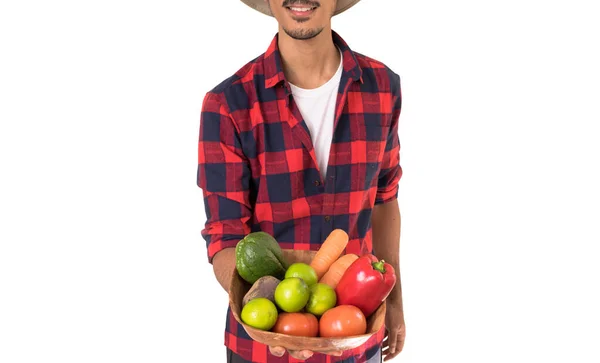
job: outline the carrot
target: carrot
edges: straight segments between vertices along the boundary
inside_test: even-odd
[[[323,277],[330,267],[339,257],[346,247],[349,238],[346,232],[341,229],[336,229],[331,232],[313,258],[310,265],[316,272],[319,279]]]
[[[326,284],[335,289],[338,283],[341,279],[343,275],[348,268],[352,263],[358,259],[358,256],[355,254],[347,254],[342,256],[338,260],[333,263],[325,275],[321,278],[322,279],[318,282]]]

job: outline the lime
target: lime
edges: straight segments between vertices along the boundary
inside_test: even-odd
[[[294,263],[290,265],[285,274],[285,278],[293,277],[297,277],[303,279],[309,287],[317,283],[318,277],[316,272],[310,265],[303,263]]]
[[[306,306],[306,311],[317,316],[321,315],[331,308],[335,307],[337,301],[337,297],[334,289],[328,285],[323,283],[318,283],[310,287],[310,296]]]
[[[255,328],[263,330],[270,330],[276,323],[278,316],[278,312],[274,303],[265,298],[256,298],[249,301],[243,308],[241,312],[241,318],[244,323]]]
[[[310,296],[309,287],[303,279],[296,277],[291,277],[283,280],[277,285],[274,296],[277,306],[286,312],[297,312],[303,309],[307,302]]]

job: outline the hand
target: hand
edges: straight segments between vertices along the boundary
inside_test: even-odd
[[[382,348],[382,354],[384,358],[384,361],[388,361],[394,358],[402,351],[404,344],[406,333],[404,315],[401,302],[388,299],[386,307],[386,334],[387,340],[384,340]]]
[[[289,354],[294,358],[300,360],[305,360],[309,358],[313,355],[313,352],[309,350],[303,350],[299,351],[289,351]],[[278,346],[272,347],[274,346],[269,346],[270,353],[275,356],[277,357],[281,357],[285,354],[286,350],[285,348]]]
[[[235,248],[226,248],[218,252],[213,258],[213,269],[217,280],[226,292],[229,292],[230,283],[236,268],[236,263]]]
[[[289,354],[294,358],[300,360],[305,360],[311,357],[315,353],[309,350],[294,351],[288,350]],[[278,346],[269,346],[270,353],[275,356],[281,357],[285,354],[286,350],[285,348]],[[335,351],[327,353],[329,355],[340,356],[344,353],[341,351]]]

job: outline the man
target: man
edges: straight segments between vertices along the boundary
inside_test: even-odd
[[[248,233],[261,230],[273,235],[283,248],[316,250],[333,229],[340,228],[348,233],[349,241],[345,252],[361,255],[371,253],[388,262],[396,269],[397,283],[387,300],[386,327],[359,348],[330,355],[307,351],[287,351],[281,347],[267,347],[251,339],[228,310],[225,337],[228,362],[291,362],[291,357],[309,362],[378,362],[396,357],[403,348],[405,332],[399,265],[400,215],[397,199],[400,177],[398,123],[401,104],[400,77],[382,63],[352,51],[343,39],[331,29],[331,18],[356,4],[359,0],[241,0],[245,3],[277,20],[280,28],[265,53],[251,61],[205,95],[202,107],[199,146],[198,185],[203,191],[207,220],[201,235],[206,239],[209,261],[213,266],[216,278],[226,291],[235,266],[234,246]]]

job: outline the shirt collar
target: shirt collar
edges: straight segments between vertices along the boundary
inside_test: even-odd
[[[271,88],[283,81],[288,87],[284,74],[282,66],[282,62],[278,45],[278,34],[276,34],[272,40],[267,50],[264,55],[263,61],[263,65],[265,80],[265,88]],[[349,47],[347,43],[334,31],[332,29],[332,34],[334,43],[342,51],[343,57],[343,71],[342,78],[347,77],[357,81],[363,82],[362,75],[362,70],[353,51]]]

